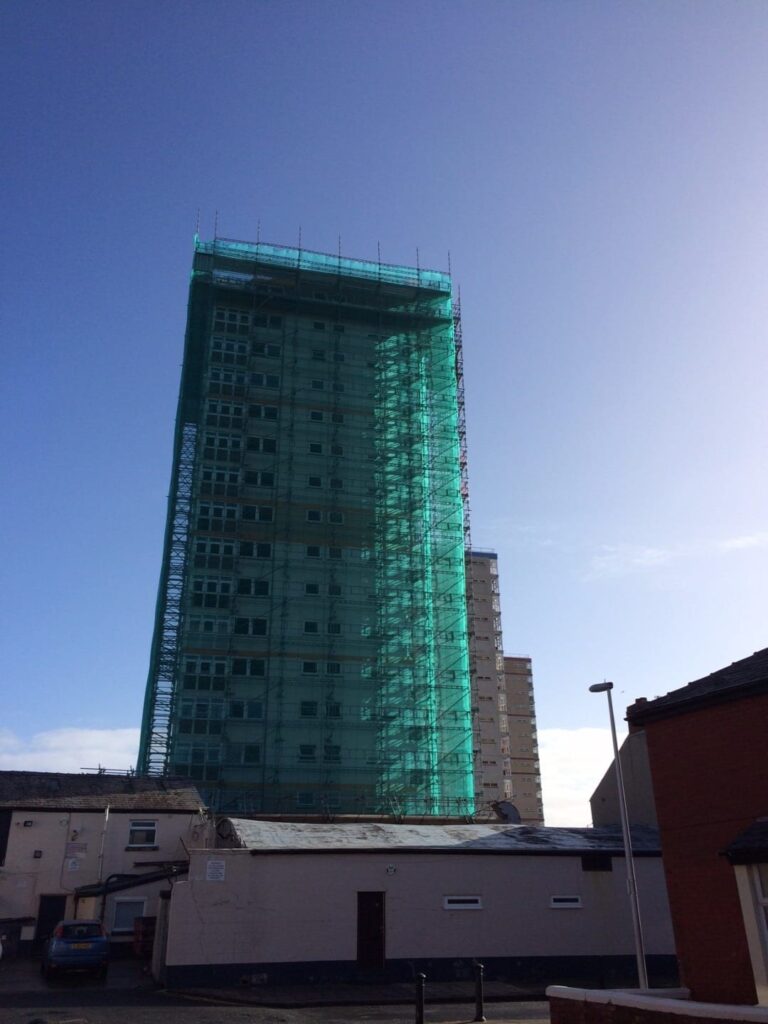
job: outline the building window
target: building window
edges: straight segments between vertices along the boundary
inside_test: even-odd
[[[262,677],[265,675],[265,661],[262,659],[255,659],[235,658],[232,662],[232,674],[239,676]]]
[[[254,355],[261,356],[265,356],[269,358],[279,358],[281,354],[281,349],[280,345],[272,343],[266,343],[258,341],[252,344],[252,351]],[[275,320],[280,318],[271,318]]]
[[[258,720],[263,718],[263,702],[256,700],[231,700],[229,703],[229,717],[235,719],[249,719]]]
[[[312,744],[301,744],[299,747],[298,761],[303,762],[314,762],[316,759],[316,745]]]
[[[342,631],[340,623],[336,622],[329,622],[327,625],[327,630],[328,634],[335,635],[340,635]]]
[[[310,595],[319,595],[320,591],[320,587],[318,583],[305,583],[305,594]]]
[[[326,355],[324,350],[318,349],[312,349],[312,359],[316,361],[325,361]]]
[[[317,621],[304,621],[304,633],[319,633],[319,625]]]
[[[327,325],[323,322],[313,322],[313,329],[317,331],[324,331]]]
[[[274,509],[270,506],[256,506],[244,505],[242,508],[242,519],[246,521],[273,522],[274,518]]]
[[[319,410],[310,410],[309,415],[310,421],[317,422],[324,422],[324,413]]]
[[[275,483],[275,476],[273,472],[269,471],[245,471],[245,484],[251,486],[273,487]]]
[[[317,442],[313,442],[308,444],[308,450],[310,454],[322,454],[323,450],[322,444]]]
[[[342,589],[341,585],[337,584],[328,584],[328,596],[342,596]]]
[[[344,523],[344,515],[342,512],[334,511],[328,511],[328,523],[336,525],[340,525]]]
[[[308,486],[313,487],[318,487],[318,488],[322,486],[322,478],[319,476],[308,476]]]
[[[443,897],[443,909],[448,910],[482,910],[482,897],[478,895],[447,895]]]
[[[326,703],[325,714],[327,718],[341,718],[341,706],[340,702],[330,701]]]
[[[154,847],[156,843],[157,822],[153,820],[130,820],[129,831],[128,845],[132,847]]]
[[[311,388],[314,390],[324,390],[324,381],[320,379],[312,379],[311,382]]]
[[[317,717],[318,711],[318,701],[302,701],[300,704],[300,713],[301,717]]]
[[[306,521],[316,523],[321,523],[323,518],[321,510],[314,509],[310,509],[306,511]]]
[[[124,899],[119,897],[115,899],[112,934],[124,933],[128,934],[133,933],[135,919],[144,916],[145,899]]]
[[[340,445],[336,444],[332,444],[330,449],[333,456],[343,456],[344,448]]]
[[[337,763],[341,761],[341,747],[338,745],[332,745],[326,744],[324,747],[324,761],[326,762]]]
[[[247,764],[258,764],[260,761],[260,746],[253,744],[243,744],[242,763]]]
[[[318,663],[315,661],[304,661],[302,664],[302,672],[305,674],[317,674],[318,670]]]
[[[326,667],[326,671],[328,675],[337,675],[341,674],[341,664],[338,662],[327,662]]]
[[[321,551],[319,546],[315,545],[307,545],[306,548],[306,553],[307,557],[320,557]]]
[[[249,452],[276,453],[277,449],[277,443],[276,438],[251,436],[246,439],[246,448]]]
[[[269,543],[257,543],[242,541],[240,544],[240,555],[243,557],[254,557],[264,559],[272,558],[272,545]]]
[[[249,578],[240,578],[237,583],[237,591],[238,595],[259,597],[264,596],[268,596],[270,592],[270,581],[266,580]]]
[[[263,618],[236,618],[234,621],[234,633],[238,635],[265,636],[267,633],[267,620]]]
[[[338,547],[330,547],[328,550],[328,557],[332,559],[342,559],[342,549]]]
[[[566,896],[552,896],[550,899],[550,907],[554,909],[576,909],[582,907],[582,901],[580,896],[574,895]]]
[[[252,386],[259,387],[263,387],[271,389],[277,389],[280,385],[280,379],[278,375],[261,373],[252,373],[250,377],[250,382]]]
[[[331,419],[332,423],[340,424],[344,423],[344,413],[335,412],[331,414]]]
[[[248,408],[248,416],[252,419],[278,420],[278,407],[270,405],[252,404]]]

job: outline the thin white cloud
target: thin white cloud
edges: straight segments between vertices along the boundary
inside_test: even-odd
[[[636,573],[645,573],[664,568],[681,561],[726,555],[747,550],[768,549],[768,531],[759,531],[754,533],[719,540],[682,544],[665,547],[625,544],[603,545],[591,559],[585,578],[591,580],[623,576]]]
[[[0,730],[0,770],[78,772],[84,769],[95,769],[101,766],[108,769],[125,770],[135,766],[139,740],[139,728],[93,729],[71,727],[40,732],[24,741],[8,730]]]
[[[609,728],[585,728],[574,729],[542,729],[538,732],[545,822],[549,826],[570,826],[583,827],[591,824],[590,796],[613,761],[613,750]],[[621,744],[625,734],[621,734],[618,738]]]

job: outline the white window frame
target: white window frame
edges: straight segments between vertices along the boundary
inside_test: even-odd
[[[463,894],[443,895],[443,909],[451,911],[474,911],[483,909],[482,896],[478,895]]]
[[[128,846],[131,848],[155,848],[157,845],[157,819],[130,819],[129,824],[129,829]],[[148,831],[150,827],[153,831],[153,840],[150,842],[135,843],[132,838],[134,831]]]
[[[111,934],[116,935],[133,935],[133,923],[130,928],[122,927],[118,927],[117,922],[118,910],[121,905],[130,904],[141,904],[141,912],[134,915],[134,919],[145,916],[146,902],[146,898],[138,898],[114,897],[112,918],[113,924]]]

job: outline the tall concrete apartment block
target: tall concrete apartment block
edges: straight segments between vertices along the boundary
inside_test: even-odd
[[[464,561],[466,487],[460,328],[446,273],[362,261],[274,245],[195,240],[165,542],[138,765],[146,773],[191,776],[209,803],[219,811],[389,813],[452,815],[473,813],[472,735]]]
[[[478,814],[488,812],[494,802],[509,801],[516,807],[524,824],[544,824],[530,658],[504,657],[497,555],[493,552],[471,550],[467,556],[467,598],[470,627],[470,660],[472,677],[475,781],[475,803]]]
[[[524,656],[505,656],[504,669],[509,737],[511,752],[511,773],[513,792],[513,802],[519,811],[523,822],[527,824],[544,824],[540,767],[531,659]]]

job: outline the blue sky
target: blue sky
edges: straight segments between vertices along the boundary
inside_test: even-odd
[[[586,690],[595,679],[614,678],[618,705],[667,691],[767,645],[768,553],[765,377],[768,121],[768,7],[763,2],[646,0],[635,2],[282,2],[50,3],[33,1],[0,6],[2,115],[5,189],[2,304],[3,638],[7,697],[0,732],[0,764],[44,767],[74,748],[109,762],[127,759],[141,712],[160,559],[192,239],[199,210],[202,236],[222,236],[302,244],[361,257],[411,263],[451,269],[462,291],[474,543],[499,551],[505,644],[509,653],[531,654],[544,750],[573,750],[572,761],[545,771],[545,808],[559,803],[556,788],[587,766],[606,708]]]

